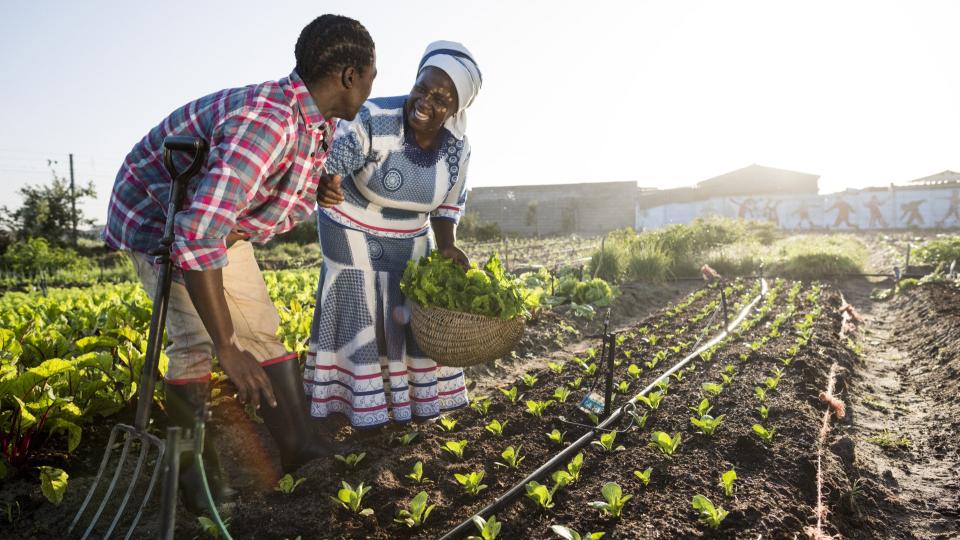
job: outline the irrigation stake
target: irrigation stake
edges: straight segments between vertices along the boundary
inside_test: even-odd
[[[613,380],[614,362],[616,351],[615,335],[612,333],[606,335],[607,345],[607,355],[606,376],[605,387],[604,418],[610,417],[612,406],[612,400]]]

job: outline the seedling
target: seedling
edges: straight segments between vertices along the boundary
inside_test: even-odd
[[[748,360],[749,356],[747,353],[741,353],[739,356],[740,361],[744,362]]]
[[[537,377],[533,375],[528,373],[524,373],[521,377],[522,382],[529,388],[531,388],[537,383],[538,379]]]
[[[306,481],[306,478],[299,478],[295,480],[290,474],[285,474],[278,482],[278,483],[274,490],[282,493],[288,495],[292,494],[299,485]]]
[[[559,470],[554,472],[551,476],[554,482],[554,485],[551,491],[554,493],[561,488],[563,488],[572,483],[574,479],[572,475],[566,471]]]
[[[431,481],[430,479],[424,476],[423,465],[421,461],[417,461],[413,466],[412,472],[405,475],[405,477],[411,479],[417,484],[430,483]]]
[[[656,383],[660,393],[664,396],[666,396],[671,386],[669,382],[665,380],[661,380]]]
[[[726,364],[724,367],[723,373],[728,375],[733,376],[735,372],[735,368],[733,364]]]
[[[579,481],[581,469],[582,469],[584,458],[584,454],[580,452],[569,462],[566,469],[573,479],[573,483]]]
[[[558,525],[554,525],[550,527],[553,532],[566,540],[599,540],[607,533],[603,532],[593,532],[581,534],[576,531],[565,526]]]
[[[441,446],[441,449],[449,453],[453,456],[458,460],[462,460],[464,451],[468,441],[464,440],[458,441],[448,441]]]
[[[716,417],[712,417],[711,415],[706,414],[699,418],[690,418],[691,423],[695,425],[704,435],[712,436],[723,420],[725,415],[720,415]]]
[[[714,506],[712,502],[707,498],[698,494],[693,497],[691,501],[693,509],[699,512],[699,520],[714,529],[717,529],[728,514],[726,510],[718,506]]]
[[[724,492],[727,497],[732,497],[734,490],[734,482],[737,478],[737,473],[732,469],[722,473],[719,485],[723,488]]]
[[[489,397],[483,396],[479,396],[472,399],[470,407],[477,412],[482,416],[486,416],[488,413],[491,405],[491,401]]]
[[[570,387],[572,389],[579,389],[582,383],[582,377],[577,377],[567,383]]]
[[[518,400],[523,397],[515,386],[507,390],[501,388],[497,388],[501,393],[509,399],[512,404],[516,404]]]
[[[504,463],[496,462],[497,465],[516,469],[525,458],[521,453],[521,446],[518,446],[515,450],[513,446],[509,446],[501,453],[501,457],[504,459]]]
[[[374,510],[370,508],[362,508],[362,500],[365,494],[369,492],[372,487],[365,487],[362,481],[355,489],[346,482],[342,481],[342,487],[339,489],[336,497],[331,496],[330,498],[334,504],[338,505],[354,513],[364,516],[369,516],[374,514]]]
[[[554,374],[561,375],[564,371],[566,365],[562,362],[556,363],[552,362],[548,362],[547,366]]]
[[[632,418],[634,423],[640,428],[643,429],[648,419],[649,413],[645,413],[642,415],[633,410],[628,411],[628,413]]]
[[[780,377],[773,378],[775,377],[769,377],[764,380],[764,383],[769,390],[775,390],[780,382]]]
[[[550,433],[547,433],[547,436],[550,441],[555,443],[559,445],[563,445],[565,437],[566,432],[561,432],[557,429],[553,429]]]
[[[583,371],[585,376],[586,376],[590,377],[595,375],[598,369],[598,367],[596,363],[591,363],[585,367]]]
[[[610,453],[625,450],[625,446],[621,445],[615,446],[615,443],[617,432],[611,431],[601,435],[599,441],[592,441],[592,445],[596,446],[604,451]]]
[[[555,402],[552,400],[536,401],[538,400],[527,400],[526,402],[527,408],[526,412],[538,418],[542,418],[543,413],[545,412],[548,407]]]
[[[636,398],[637,400],[642,402],[646,405],[652,410],[657,410],[664,396],[659,392],[654,391],[649,393],[645,396],[641,395],[637,395]]]
[[[345,456],[340,454],[335,455],[335,459],[345,464],[348,468],[352,469],[356,469],[357,465],[363,460],[366,454],[362,452],[358,454],[352,453]]]
[[[614,389],[616,393],[625,394],[629,391],[629,383],[626,381],[620,381]]]
[[[398,444],[404,447],[408,446],[419,436],[419,432],[414,431],[402,434],[393,434],[390,441],[394,444]]]
[[[683,379],[686,372],[686,371],[681,369],[673,373],[671,376],[674,380],[678,382],[682,382]]]
[[[724,387],[723,385],[715,383],[704,383],[701,388],[708,394],[712,396],[718,396],[723,391]]]
[[[410,528],[414,528],[422,526],[424,522],[435,507],[435,504],[427,505],[428,497],[426,491],[420,491],[410,502],[408,508],[399,510],[398,517],[394,519],[395,522],[405,524]]]
[[[479,530],[480,532],[480,536],[469,536],[467,540],[496,540],[502,527],[502,523],[498,522],[493,515],[489,519],[485,519],[478,515],[473,517],[473,521]]]
[[[767,406],[762,405],[758,408],[758,412],[761,418],[762,419],[766,419],[768,418],[769,410]]]
[[[634,475],[641,481],[644,486],[648,486],[650,482],[653,468],[648,468],[643,471],[635,470]]]
[[[752,427],[753,431],[766,443],[771,444],[775,431],[774,427],[768,430],[763,426],[759,424],[754,424]]]
[[[527,497],[534,501],[540,508],[546,510],[554,507],[553,498],[553,492],[545,486],[535,481],[530,481],[526,486]]]
[[[565,403],[571,393],[566,387],[560,386],[554,392],[552,396],[555,400],[561,403]]]
[[[613,482],[609,482],[603,485],[601,492],[606,501],[596,501],[589,503],[589,506],[600,509],[604,515],[616,518],[620,518],[623,507],[632,497],[632,495],[624,495],[619,484]]]
[[[866,439],[867,441],[886,449],[906,449],[910,447],[912,443],[908,437],[902,435],[898,436],[887,429],[885,429]]]
[[[484,476],[484,471],[480,471],[476,472],[472,472],[466,475],[457,473],[454,474],[456,480],[461,485],[467,493],[475,496],[488,487],[487,485],[481,483]]]
[[[443,430],[443,431],[450,432],[454,429],[458,421],[449,417],[444,416],[439,419],[439,424]]]
[[[627,372],[628,376],[634,379],[638,379],[641,373],[641,369],[635,364],[631,364],[628,368]]]
[[[491,433],[496,436],[502,436],[504,428],[508,421],[501,422],[495,419],[488,423],[484,428]]]
[[[761,404],[765,402],[766,398],[766,390],[763,388],[758,386],[754,388],[754,392],[755,396]]]
[[[651,434],[651,441],[648,446],[659,449],[664,454],[668,456],[672,456],[678,447],[681,439],[681,435],[678,431],[672,438],[668,433],[656,431]]]
[[[695,413],[699,417],[709,414],[713,407],[709,403],[709,399],[704,398],[700,402],[696,407],[691,406],[687,408]]]
[[[724,373],[720,375],[723,382],[723,385],[730,385],[734,379],[733,375],[728,375]]]

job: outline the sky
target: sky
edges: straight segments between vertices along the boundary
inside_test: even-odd
[[[434,39],[460,41],[472,50],[484,74],[484,86],[468,114],[472,155],[468,183],[473,186],[612,181],[630,181],[660,189],[684,186],[755,163],[821,175],[821,193],[901,182],[960,167],[960,53],[954,28],[960,17],[960,1],[632,1],[628,2],[490,1],[449,4],[415,1],[178,1],[154,2],[52,1],[7,3],[0,29],[0,205],[19,206],[19,187],[48,181],[52,173],[67,177],[67,154],[74,153],[76,180],[94,182],[99,196],[81,208],[102,224],[115,172],[131,147],[171,111],[194,98],[221,89],[283,78],[294,68],[293,46],[302,27],[321,13],[338,13],[361,20],[376,41],[379,73],[371,96],[403,95],[410,89],[422,50]]]

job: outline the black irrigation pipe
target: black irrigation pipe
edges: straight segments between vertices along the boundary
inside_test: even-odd
[[[474,526],[473,517],[488,517],[502,508],[525,490],[526,484],[544,476],[589,443],[599,432],[608,431],[610,426],[616,423],[627,408],[635,408],[636,396],[615,410],[605,420],[555,455],[533,472],[516,484],[490,504],[442,536],[440,540],[454,540],[463,536]],[[729,335],[730,331],[740,325],[754,307],[765,295],[768,289],[766,280],[761,277],[761,292],[749,304],[744,307],[732,322],[724,327],[723,331],[675,364],[640,392],[637,396],[645,395],[655,388],[657,384],[684,367],[702,352],[719,343]]]

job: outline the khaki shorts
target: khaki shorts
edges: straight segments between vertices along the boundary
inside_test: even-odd
[[[296,358],[296,353],[289,353],[277,335],[280,320],[278,312],[269,295],[259,267],[255,259],[252,244],[240,239],[227,250],[228,264],[222,270],[224,290],[231,318],[241,347],[253,354],[262,365]],[[171,384],[209,381],[212,367],[213,344],[183,284],[172,281],[166,321],[168,369],[164,379]],[[141,282],[152,299],[155,292],[159,269],[153,264],[152,257],[138,252],[129,252]]]

